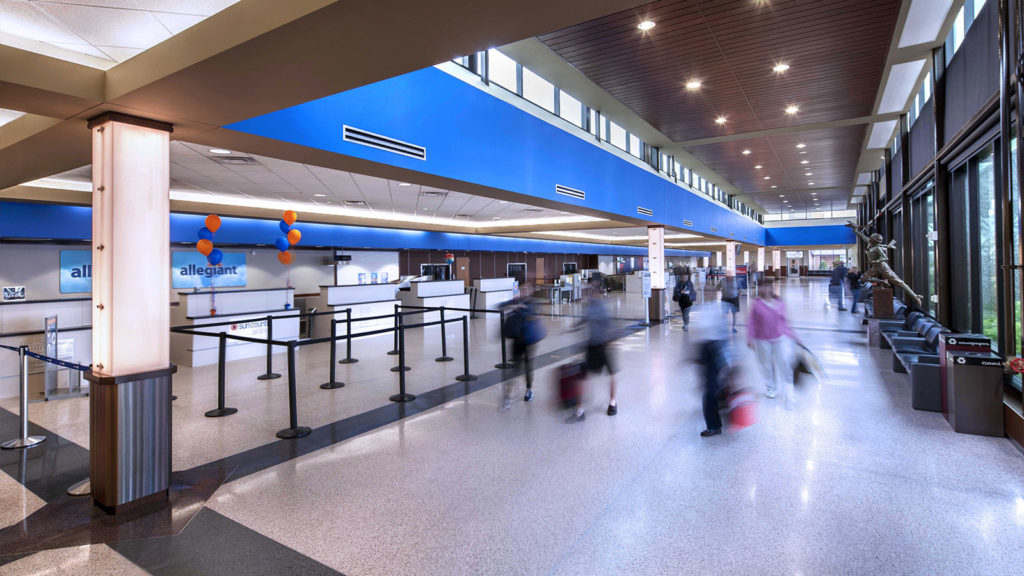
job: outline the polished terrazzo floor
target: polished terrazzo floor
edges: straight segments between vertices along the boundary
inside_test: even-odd
[[[1024,557],[1024,457],[1008,440],[954,434],[940,415],[911,410],[907,378],[889,371],[889,352],[868,348],[860,317],[826,308],[823,281],[792,279],[781,284],[793,324],[822,361],[829,376],[821,383],[803,382],[792,407],[761,397],[759,422],[749,429],[703,440],[694,347],[718,314],[709,308],[694,315],[689,333],[675,320],[643,330],[631,326],[643,313],[638,297],[609,296],[620,337],[613,346],[620,371],[617,416],[604,415],[608,385],[603,377],[590,386],[587,420],[571,425],[555,407],[555,369],[575,352],[578,306],[545,307],[548,336],[538,348],[537,398],[524,404],[520,376],[512,408],[503,411],[496,320],[472,322],[470,370],[481,378],[470,386],[453,382],[461,371],[461,329],[448,332],[453,363],[437,364],[438,330],[409,335],[408,386],[420,399],[404,408],[386,401],[397,389],[389,338],[365,339],[353,347],[358,364],[337,367],[345,388],[326,392],[327,347],[302,348],[298,358],[300,424],[316,428],[310,438],[279,442],[273,435],[288,422],[284,380],[258,382],[262,359],[232,362],[228,369],[228,404],[241,410],[230,418],[208,419],[201,414],[215,405],[215,367],[182,369],[175,378],[174,467],[177,471],[214,464],[238,468],[178,535],[57,549],[0,559],[0,574],[489,574],[1019,574]],[[45,505],[79,469],[88,440],[86,400],[32,404],[30,419],[65,440],[60,452],[35,464],[8,462],[0,475],[0,524],[16,524]],[[760,383],[758,368],[743,346],[745,302],[737,338],[747,381]]]

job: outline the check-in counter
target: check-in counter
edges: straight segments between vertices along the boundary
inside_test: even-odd
[[[334,319],[338,320],[337,335],[346,335],[346,309],[352,309],[352,332],[356,334],[393,327],[394,323],[393,316],[396,304],[401,302],[396,298],[397,284],[330,285],[321,286],[319,303],[317,307],[320,311],[335,311]],[[330,315],[317,316],[313,325],[313,334],[316,339],[330,336]],[[391,317],[373,320],[360,320],[383,315],[391,315]]]
[[[53,300],[43,300],[0,303],[0,344],[17,347],[27,345],[31,351],[46,354],[44,334],[44,318],[57,316],[58,337],[57,346],[57,358],[88,366],[91,362],[91,297]],[[19,396],[19,376],[18,353],[0,348],[0,398]],[[29,359],[29,400],[43,399],[45,395],[44,363],[35,359]],[[57,387],[65,387],[69,376],[66,370],[62,370],[57,383]]]
[[[477,293],[477,299],[475,305],[478,308],[491,309],[497,309],[504,303],[513,299],[515,278],[497,278],[485,279],[479,278],[474,280],[474,287]]]
[[[470,296],[465,291],[465,283],[461,280],[443,280],[435,281],[410,282],[408,288],[403,288],[398,291],[398,295],[403,305],[412,306],[437,307],[443,306],[466,309],[470,309]],[[408,323],[431,322],[439,320],[440,316],[438,312],[428,312],[421,316],[422,320],[408,319]],[[446,312],[445,319],[461,317],[469,314],[465,312]]]
[[[254,290],[227,290],[188,292],[179,292],[179,306],[172,308],[172,326],[192,326],[196,329],[216,334],[222,331],[228,334],[262,339],[268,336],[266,315],[285,316],[296,316],[289,318],[277,318],[273,320],[273,339],[279,341],[296,340],[299,336],[299,319],[296,315],[299,311],[294,309],[294,288],[277,288]],[[218,363],[219,341],[217,336],[208,337],[171,332],[171,359],[175,364],[192,367]],[[266,355],[266,345],[228,339],[226,349],[227,361]],[[227,325],[203,328],[204,325],[226,322],[233,322]],[[285,352],[285,347],[276,347],[274,353]],[[216,315],[209,314],[215,302]]]

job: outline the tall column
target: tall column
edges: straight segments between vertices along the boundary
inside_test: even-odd
[[[92,313],[93,365],[86,377],[92,384],[90,392],[90,475],[93,503],[112,514],[167,501],[171,467],[171,378],[176,369],[169,361],[169,272],[169,137],[171,125],[115,113],[106,113],[89,121],[93,142],[93,282]]]
[[[724,266],[723,256],[723,252],[717,252],[715,253],[716,259],[716,267],[720,267]]]
[[[765,247],[759,246],[757,250],[757,272],[765,272]]]
[[[773,262],[773,266],[776,278],[781,277],[781,250],[775,249],[772,253]]]
[[[726,275],[729,276],[734,277],[736,273],[736,243],[733,241],[726,241],[725,259]]]
[[[651,280],[651,297],[648,303],[650,316],[650,321],[659,322],[664,318],[665,286],[665,273],[664,226],[648,226],[649,269]]]

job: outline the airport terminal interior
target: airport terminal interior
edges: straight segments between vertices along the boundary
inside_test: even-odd
[[[455,0],[368,2],[322,0],[0,0],[0,574],[345,575],[1020,574],[1024,563],[1024,224],[1018,151],[1024,143],[1024,0]]]

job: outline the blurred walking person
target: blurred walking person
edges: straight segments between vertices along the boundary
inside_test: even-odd
[[[736,325],[737,321],[737,317],[740,307],[739,289],[734,275],[727,275],[718,286],[721,293],[721,299],[726,313],[731,313],[732,317],[732,333],[737,333]]]
[[[679,304],[681,311],[683,322],[683,329],[687,332],[690,321],[690,311],[697,297],[697,293],[691,280],[689,274],[682,274],[677,282],[673,291],[673,300]]]
[[[503,327],[503,335],[512,340],[512,363],[518,368],[521,364],[525,376],[526,386],[524,401],[529,402],[534,398],[533,390],[532,347],[545,336],[544,329],[540,319],[536,316],[531,297],[523,297],[506,303],[505,325]],[[503,409],[510,408],[514,380],[507,379],[504,386],[504,400]]]
[[[862,288],[863,288],[861,280],[862,274],[856,266],[852,266],[847,275],[847,282],[851,292],[852,298],[851,314],[856,314],[858,304],[861,300]]]
[[[587,383],[592,380],[593,376],[598,375],[607,370],[609,377],[609,401],[607,413],[610,417],[617,414],[615,373],[617,371],[608,345],[614,338],[609,311],[601,295],[594,293],[590,298],[585,309],[583,323],[586,327],[587,335],[585,362],[587,375],[586,379]],[[582,401],[577,406],[576,413],[570,418],[570,422],[582,421],[585,417],[585,409]],[[596,292],[598,286],[593,280],[590,284],[591,290]]]
[[[788,323],[784,303],[775,293],[768,283],[761,285],[758,296],[751,307],[748,320],[747,343],[750,348],[754,349],[765,372],[766,396],[773,399],[781,392],[789,406],[792,402],[792,395],[790,339],[799,340]]]
[[[829,290],[829,297],[832,302],[838,304],[838,310],[842,311],[846,311],[844,299],[845,299],[845,292],[844,287],[846,283],[849,270],[845,267],[842,261],[837,260],[834,264],[830,277]]]

